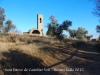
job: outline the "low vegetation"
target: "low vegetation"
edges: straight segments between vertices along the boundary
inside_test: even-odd
[[[75,45],[73,45],[73,40],[71,39],[66,39],[60,42],[56,39],[52,37],[36,36],[29,36],[14,34],[16,35],[12,34],[14,35],[0,35],[0,69],[1,67],[0,71],[0,75],[7,75],[8,73],[3,70],[6,68],[34,68],[34,67],[35,66],[35,68],[40,67],[48,67],[46,66],[51,65],[47,62],[49,61],[49,63],[51,59],[54,60],[53,58],[56,58],[60,56],[64,55],[64,52],[69,51],[71,51],[71,49],[73,54],[73,49],[77,46]],[[17,72],[15,72],[12,74],[18,75],[22,75],[24,74],[19,71],[18,73],[20,74],[17,74]],[[33,73],[27,72],[27,75],[31,74],[35,74]],[[38,65],[34,65],[33,66],[33,63],[31,62],[33,62]],[[10,75],[11,75],[11,72],[9,72],[9,74]],[[50,63],[52,64],[53,63],[55,62]],[[81,40],[80,42],[82,42]],[[41,63],[40,61],[41,59]],[[74,41],[75,43],[75,40]],[[32,59],[33,58],[35,59]],[[26,63],[23,63],[24,62]]]

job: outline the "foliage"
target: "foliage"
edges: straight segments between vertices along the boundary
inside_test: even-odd
[[[58,24],[57,21],[54,16],[51,15],[50,17],[51,23],[48,23],[47,27],[48,27],[47,35],[54,36],[58,38],[60,41],[63,37],[63,33],[62,35],[63,31],[64,30],[68,30],[68,27],[72,25],[72,22],[67,20],[62,23],[63,24]]]
[[[53,15],[52,14],[49,18],[51,22],[47,24],[47,28],[48,28],[46,35],[53,36],[53,27],[57,25],[57,21]]]
[[[75,38],[77,34],[77,31],[75,30],[68,29],[70,30],[68,30],[70,37]]]
[[[0,32],[2,32],[3,25],[3,21],[5,21],[5,16],[4,12],[5,12],[4,8],[1,8],[0,6]]]
[[[71,26],[72,22],[67,20],[65,21],[61,24],[57,24],[56,28],[55,26],[53,32],[55,36],[56,34],[56,37],[60,37],[62,35],[63,31],[64,30],[68,30],[68,27]]]
[[[88,32],[89,31],[85,30],[85,28],[79,27],[77,31],[77,33],[76,38],[79,39],[83,39],[86,35]]]
[[[13,25],[11,20],[7,20],[5,23],[4,30],[5,33],[11,31],[11,30],[16,28],[16,27],[14,24]]]
[[[98,40],[100,41],[100,36],[99,34]]]
[[[62,34],[63,38],[66,39],[67,37],[67,35],[66,34]]]
[[[84,37],[88,40],[89,40],[94,36],[92,35]]]
[[[85,28],[80,27],[76,30],[73,30],[69,29],[68,32],[69,30],[70,37],[79,39],[83,39],[86,35],[88,32],[89,31],[85,30]]]
[[[53,28],[51,24],[48,24],[48,29],[46,35],[51,36],[53,36],[53,32],[52,34]]]
[[[5,16],[4,12],[5,12],[4,8],[1,8],[0,6],[0,20],[3,21],[5,20]]]
[[[99,17],[100,17],[100,0],[93,0],[95,4],[96,5],[94,10],[93,13],[95,15]]]
[[[1,34],[4,33],[6,33],[16,28],[16,27],[14,24],[13,25],[11,20],[7,20],[4,25],[3,21],[5,21],[5,13],[4,15],[5,11],[4,8],[0,7],[0,30]]]
[[[99,34],[100,32],[100,25],[97,25],[96,30]]]

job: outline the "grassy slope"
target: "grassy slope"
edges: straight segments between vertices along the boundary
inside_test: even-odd
[[[67,72],[53,71],[55,67],[56,68],[69,68],[82,67],[82,64],[88,61],[86,59],[74,56],[77,51],[78,51],[77,48],[76,48],[72,46],[72,42],[67,42],[64,40],[63,42],[59,43],[60,42],[56,39],[48,37],[40,37],[20,35],[3,35],[5,36],[0,36],[0,67],[0,75],[31,75],[68,75],[66,74],[73,75],[89,75],[87,71],[85,72]],[[51,68],[51,70],[50,72],[44,71],[39,72],[35,71],[29,72],[31,71],[22,72],[24,71],[13,72],[9,72],[5,71],[5,68],[14,68],[21,69],[28,68],[26,69],[33,68]],[[75,61],[77,62],[74,62]],[[73,64],[70,64],[71,63]]]

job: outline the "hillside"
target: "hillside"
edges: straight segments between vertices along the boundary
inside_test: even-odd
[[[1,35],[0,38],[0,75],[95,75],[95,74],[99,75],[100,73],[100,54],[97,49],[95,45],[97,44],[93,42],[89,42],[81,44],[81,43],[76,45],[76,44],[71,43],[74,41],[63,40],[61,43],[60,41],[54,38],[49,37],[45,37],[41,36],[42,37],[37,36],[33,36],[17,35]]]

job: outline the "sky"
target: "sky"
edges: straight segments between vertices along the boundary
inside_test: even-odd
[[[100,34],[96,32],[96,27],[99,23],[100,25],[99,18],[100,17],[98,17],[93,14],[92,14],[94,7],[95,9],[95,4],[89,0],[0,0],[0,7],[4,8],[5,10],[6,19],[5,21],[9,19],[12,20],[13,24],[15,24],[17,28],[17,29],[23,33],[23,32],[27,32],[28,30],[33,28],[37,28],[37,14],[43,14],[43,31],[45,35],[47,30],[46,24],[47,26],[47,23],[50,23],[49,17],[52,15],[54,15],[57,20],[60,25],[63,21],[68,20],[72,21],[72,26],[68,28],[75,29],[79,28],[77,27],[82,27],[86,29],[87,31],[88,29],[88,35],[93,35],[93,38],[97,38],[99,35]],[[69,35],[68,32],[65,32],[63,33]]]

